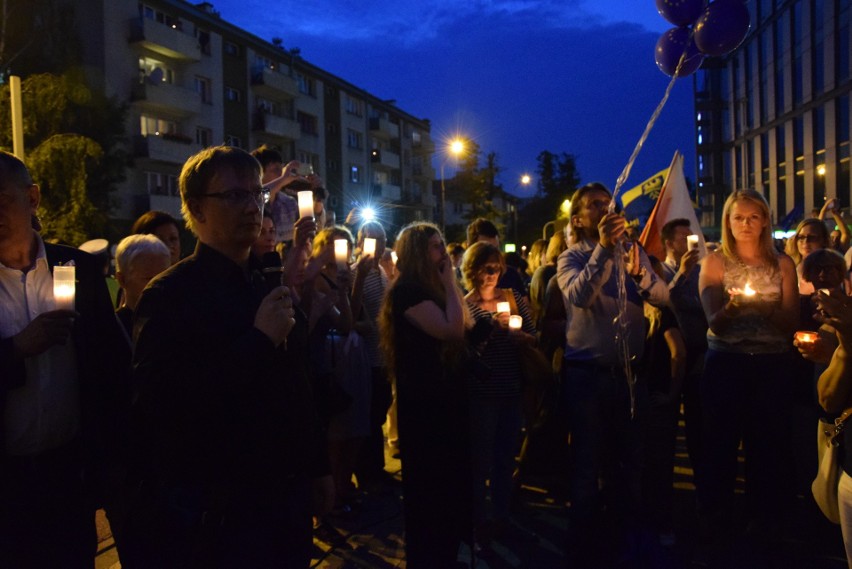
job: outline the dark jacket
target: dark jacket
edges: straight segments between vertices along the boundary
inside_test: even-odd
[[[45,249],[49,268],[73,261],[76,267],[76,285],[75,308],[80,315],[75,321],[72,334],[77,360],[81,408],[81,439],[85,472],[92,485],[100,486],[104,465],[113,459],[124,445],[125,425],[129,410],[129,387],[128,378],[130,351],[124,339],[113,311],[103,272],[93,256],[77,249],[45,243]],[[6,392],[22,385],[26,382],[25,359],[15,357],[11,338],[2,338],[0,344],[0,444],[5,439],[3,414],[5,410]],[[6,453],[0,453],[0,469]]]

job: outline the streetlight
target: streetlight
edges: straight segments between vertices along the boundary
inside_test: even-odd
[[[527,186],[531,183],[532,179],[530,175],[524,172],[519,179],[518,183],[516,183],[511,193],[514,194],[515,190],[517,190],[519,186]],[[512,216],[513,234],[515,242],[519,241],[518,240],[517,231],[517,202],[512,207]]]
[[[463,140],[459,138],[456,138],[449,142],[448,147],[447,145],[448,154],[441,163],[440,171],[441,187],[441,232],[445,234],[446,204],[446,197],[444,173],[444,168],[449,157],[449,155],[453,155],[457,159],[465,150],[465,144]]]

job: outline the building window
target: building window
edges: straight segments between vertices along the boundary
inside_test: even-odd
[[[147,57],[139,58],[139,68],[141,79],[153,84],[163,83],[174,84],[175,80],[175,75],[174,70],[161,61]]]
[[[199,76],[195,76],[194,83],[195,90],[199,95],[203,103],[212,104],[212,98],[211,79]]]
[[[315,174],[319,174],[319,157],[318,155],[303,151],[298,151],[297,158],[301,164],[310,164],[313,169]]]
[[[363,134],[351,129],[347,129],[347,144],[349,148],[358,149],[363,149]]]
[[[211,39],[210,32],[200,29],[196,29],[196,36],[198,40],[200,49],[203,55],[211,55]]]
[[[225,86],[225,100],[235,102],[241,102],[241,94],[240,90],[230,87]]]
[[[361,183],[361,174],[362,170],[361,166],[351,164],[349,170],[349,181],[353,183]]]
[[[226,135],[225,140],[225,145],[235,147],[242,148],[242,143],[240,138],[232,135]]]
[[[176,122],[145,115],[140,116],[140,131],[143,136],[160,136],[164,135],[177,134],[177,126]]]
[[[228,41],[224,41],[223,46],[223,50],[225,54],[236,57],[240,56],[240,47],[238,44]]]
[[[144,173],[146,177],[146,181],[147,191],[149,195],[179,196],[178,184],[178,180],[177,176],[155,172],[146,171]]]
[[[255,57],[255,67],[263,67],[274,71],[277,67],[276,63],[272,60],[266,57],[256,54]]]
[[[363,116],[364,110],[363,101],[353,98],[349,95],[345,95],[344,103],[346,112],[359,117]]]
[[[297,120],[300,125],[301,132],[305,134],[318,135],[318,121],[317,117],[300,111],[297,114]]]
[[[205,147],[211,146],[213,139],[212,130],[208,128],[199,126],[200,127],[196,127],[196,144]]]
[[[316,81],[312,78],[308,77],[301,72],[297,73],[297,77],[299,92],[308,95],[312,97],[316,97]]]

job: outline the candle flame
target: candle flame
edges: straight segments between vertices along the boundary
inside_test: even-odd
[[[757,292],[756,290],[752,288],[749,282],[747,282],[742,292],[744,296],[754,296]]]

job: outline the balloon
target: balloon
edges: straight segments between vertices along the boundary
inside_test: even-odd
[[[717,0],[707,6],[707,7],[694,25],[694,35],[695,43],[700,51],[707,55],[714,56],[722,56],[736,49],[745,38],[750,28],[750,16],[747,8],[743,0]]]
[[[656,0],[656,6],[660,15],[670,22],[678,26],[684,26],[692,24],[701,14],[705,4],[705,0]]]
[[[690,35],[689,27],[680,27],[671,29],[661,35],[656,45],[655,52],[655,61],[662,72],[669,76],[673,76],[682,55],[686,49],[686,56],[682,66],[677,76],[682,77],[690,75],[700,67],[704,57],[699,51]]]

